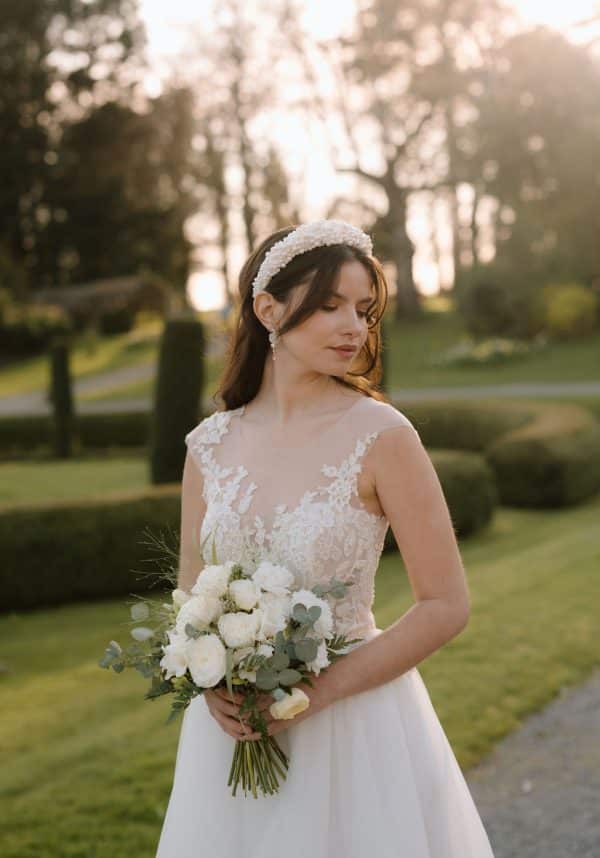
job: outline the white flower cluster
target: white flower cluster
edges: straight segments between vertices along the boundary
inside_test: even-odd
[[[252,290],[253,296],[264,290],[273,276],[283,268],[297,255],[320,246],[339,244],[345,244],[356,247],[368,255],[372,255],[373,249],[371,238],[360,229],[344,221],[334,220],[318,220],[301,225],[283,239],[272,246],[267,253],[253,282]]]
[[[195,684],[206,689],[216,685],[225,677],[227,649],[231,649],[235,667],[250,654],[271,656],[275,650],[269,641],[286,628],[296,604],[321,607],[321,614],[314,625],[314,634],[320,641],[315,659],[306,667],[317,674],[329,664],[326,640],[333,637],[333,618],[329,604],[308,589],[292,590],[294,575],[286,568],[264,559],[249,578],[230,580],[234,564],[208,565],[202,571],[189,594],[178,588],[171,593],[176,610],[175,627],[168,631],[169,642],[164,648],[160,664],[167,678],[183,676],[188,669]],[[256,682],[256,672],[238,668],[238,676],[251,682]],[[186,633],[187,624],[204,633],[195,638]],[[225,610],[223,599],[233,600],[238,610]],[[289,705],[298,705],[298,700],[290,698]]]

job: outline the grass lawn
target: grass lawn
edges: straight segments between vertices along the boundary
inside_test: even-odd
[[[0,658],[6,668],[0,684],[0,744],[5,762],[0,773],[0,793],[3,810],[0,832],[2,858],[128,858],[154,855],[171,783],[180,722],[164,726],[169,701],[143,701],[146,682],[134,671],[119,675],[99,669],[97,661],[111,637],[124,642],[128,631],[127,597],[115,600],[0,616]],[[562,686],[582,680],[597,663],[600,540],[597,527],[600,510],[600,497],[586,504],[557,512],[500,509],[489,529],[460,544],[473,604],[470,621],[463,633],[418,666],[441,721],[462,767],[470,766],[528,714],[552,698]],[[392,623],[412,604],[412,596],[399,555],[383,556],[377,578],[376,620],[381,629]]]

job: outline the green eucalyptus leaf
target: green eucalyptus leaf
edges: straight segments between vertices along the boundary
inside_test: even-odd
[[[130,633],[133,638],[138,642],[142,642],[146,641],[150,639],[154,636],[154,631],[147,627],[139,626],[131,629]]]
[[[280,682],[276,673],[263,668],[259,668],[256,673],[256,686],[262,690],[271,690],[277,687]]]
[[[294,669],[288,668],[281,671],[278,678],[280,684],[288,686],[292,685],[300,681],[302,674]]]
[[[315,606],[310,607],[308,611],[309,616],[313,624],[321,616],[322,610],[320,606]]]
[[[134,621],[142,621],[148,618],[150,614],[150,610],[148,604],[142,601],[132,605],[130,610],[131,616]]]
[[[309,638],[298,641],[295,645],[296,657],[303,662],[309,662],[314,660],[317,657],[318,643],[315,639]]]
[[[289,666],[290,660],[289,655],[285,652],[277,652],[270,657],[268,661],[268,666],[274,670],[280,670],[285,668]]]

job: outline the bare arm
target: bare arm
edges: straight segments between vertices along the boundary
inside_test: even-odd
[[[180,550],[178,578],[178,587],[189,593],[204,565],[199,544],[199,537],[200,529],[206,510],[206,504],[203,497],[203,476],[188,449],[186,454],[182,479],[181,507]]]
[[[331,700],[341,699],[390,681],[415,666],[466,627],[469,615],[469,597],[466,579],[448,508],[434,467],[416,432],[409,426],[396,426],[382,432],[376,443],[379,448],[375,457],[375,478],[377,495],[394,534],[405,564],[416,603],[396,621],[373,639],[357,647],[331,665],[325,673]]]

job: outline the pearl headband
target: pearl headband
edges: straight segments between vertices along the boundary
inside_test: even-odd
[[[345,244],[355,247],[368,255],[372,255],[373,249],[371,238],[361,230],[344,221],[332,220],[319,220],[300,225],[283,239],[274,244],[267,253],[260,266],[252,286],[253,297],[260,292],[265,290],[272,277],[289,263],[296,255],[320,246],[339,244]]]

